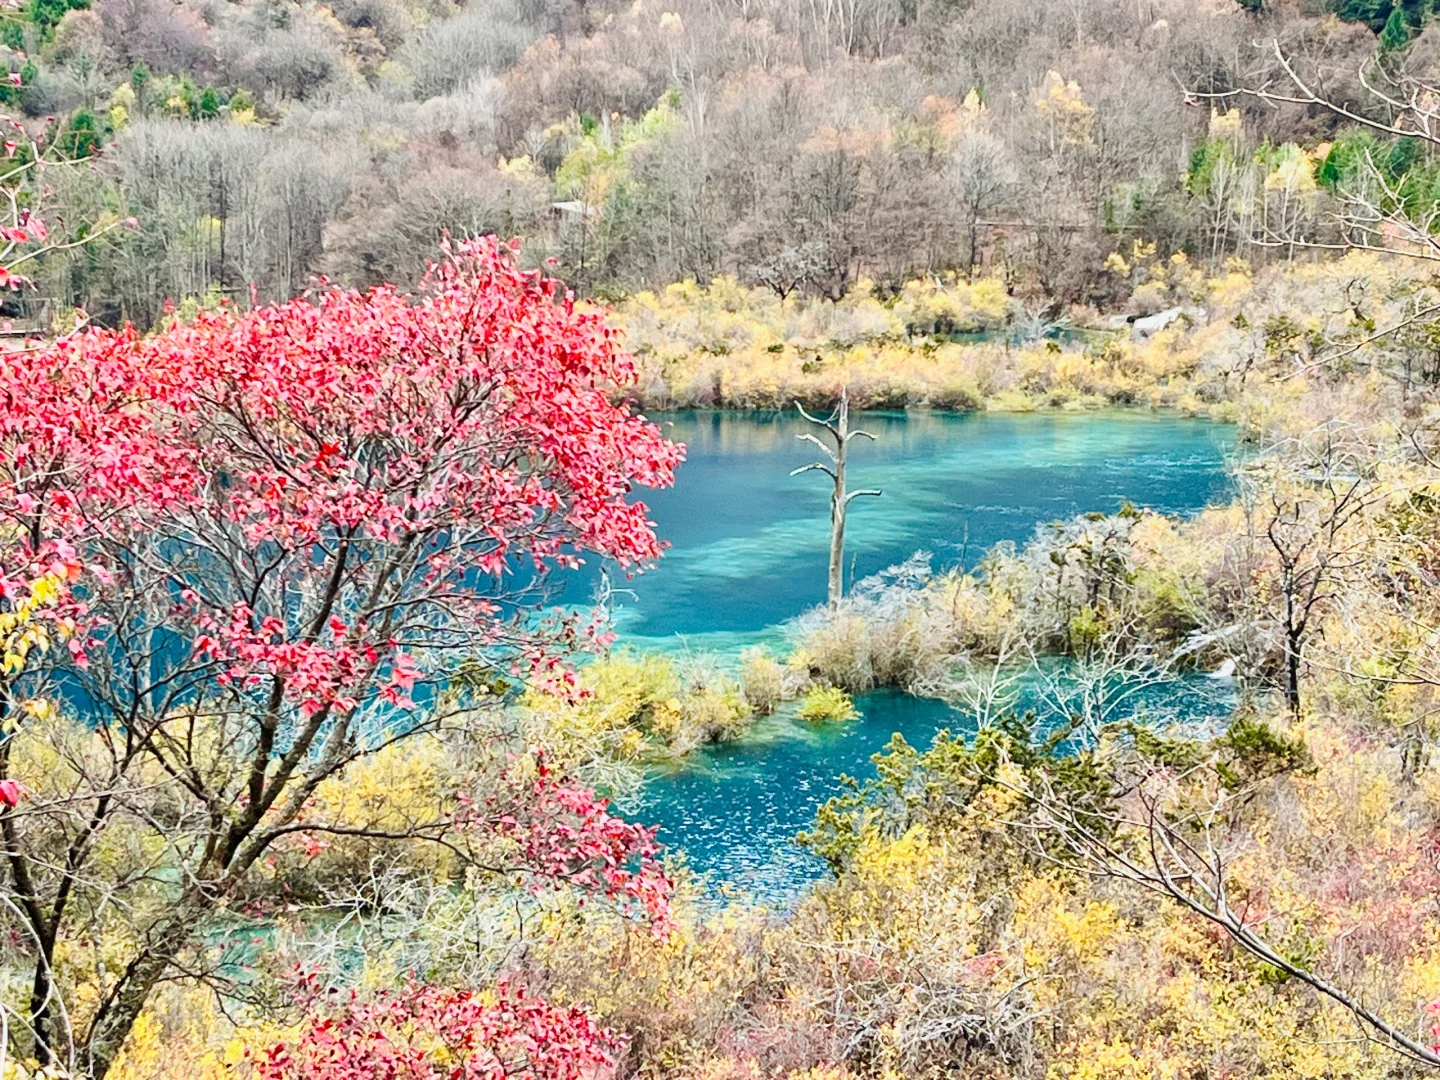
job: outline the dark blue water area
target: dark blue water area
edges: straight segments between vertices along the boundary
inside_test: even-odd
[[[795,835],[813,825],[818,807],[841,790],[840,775],[870,780],[875,774],[872,758],[898,733],[915,748],[926,749],[942,728],[957,734],[973,734],[975,719],[937,699],[917,698],[894,691],[877,691],[859,699],[860,718],[849,723],[807,724],[787,712],[762,720],[745,740],[708,749],[682,765],[653,776],[638,804],[627,808],[636,819],[658,827],[661,840],[683,853],[688,866],[704,878],[705,889],[713,897],[735,897],[783,908],[808,884],[827,873],[824,862],[794,842]],[[1230,687],[1199,676],[1147,688],[1127,700],[1123,714],[1143,723],[1220,724],[1234,705]],[[1069,719],[1032,686],[1021,692],[1016,709],[1037,712],[1037,739]]]
[[[858,580],[927,550],[936,568],[974,565],[996,542],[1025,542],[1039,524],[1089,511],[1114,512],[1127,501],[1169,513],[1189,514],[1225,497],[1233,430],[1207,421],[1140,409],[1096,412],[1014,414],[866,413],[858,423],[877,438],[852,442],[850,487],[881,488],[882,497],[852,502],[847,538],[847,579]],[[785,623],[824,600],[827,576],[829,492],[824,474],[788,475],[815,458],[815,448],[796,437],[812,429],[796,415],[686,412],[652,417],[689,450],[673,489],[641,493],[670,549],[656,569],[630,579],[611,573],[612,609],[621,642],[637,648],[729,657],[753,642],[786,649]],[[763,902],[785,903],[824,871],[821,862],[793,844],[794,833],[812,824],[816,807],[839,790],[838,775],[874,776],[871,759],[897,731],[918,748],[928,746],[938,729],[972,730],[974,721],[939,701],[886,692],[860,699],[861,718],[853,723],[812,727],[785,713],[761,721],[741,742],[696,752],[679,768],[655,775],[630,814],[660,826],[660,836],[720,893],[730,889]],[[1151,697],[1194,717],[1224,712],[1223,695],[1201,680],[1158,689]],[[559,602],[582,607],[595,597],[601,574],[593,565],[570,581]]]

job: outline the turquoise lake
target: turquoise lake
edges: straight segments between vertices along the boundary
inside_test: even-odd
[[[931,552],[935,568],[974,564],[994,543],[1028,539],[1038,524],[1086,511],[1115,511],[1126,501],[1171,513],[1190,513],[1224,497],[1234,429],[1172,414],[1117,410],[1085,413],[982,414],[866,413],[859,423],[877,439],[851,443],[850,486],[883,489],[883,497],[853,502],[847,529],[847,584],[901,562],[919,549]],[[621,641],[645,649],[726,653],[757,641],[784,642],[784,623],[825,599],[828,544],[828,478],[814,472],[791,478],[789,471],[814,459],[814,447],[796,438],[809,427],[795,415],[695,412],[652,417],[689,450],[673,489],[643,493],[661,536],[672,545],[658,568],[629,580],[611,575],[612,605]],[[628,813],[660,826],[662,840],[720,887],[729,885],[762,900],[782,902],[823,871],[822,864],[790,841],[838,786],[837,775],[872,776],[871,756],[897,731],[924,747],[940,727],[965,728],[968,720],[942,702],[879,692],[860,699],[861,720],[816,730],[782,716],[765,719],[744,741],[698,753],[683,769],[655,777]],[[571,582],[565,601],[582,604],[595,596],[598,573]],[[1205,693],[1204,688],[1174,687],[1171,698]]]

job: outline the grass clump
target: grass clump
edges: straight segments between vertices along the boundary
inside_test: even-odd
[[[859,714],[850,695],[843,690],[835,687],[815,687],[806,692],[801,700],[799,715],[801,719],[812,723],[849,721],[857,718]]]
[[[764,715],[772,713],[778,704],[792,695],[787,669],[763,647],[754,647],[743,651],[740,658],[740,682],[744,698],[757,713]]]
[[[624,648],[584,666],[579,673],[580,692],[575,696],[557,695],[532,687],[520,701],[527,737],[547,747],[562,760],[594,768],[606,762],[634,765],[676,759],[707,743],[727,741],[743,734],[755,710],[735,681],[706,660],[679,660],[660,654],[642,654]],[[614,788],[620,780],[603,771],[592,778]]]

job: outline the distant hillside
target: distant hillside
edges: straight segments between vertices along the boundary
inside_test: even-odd
[[[98,317],[152,323],[167,300],[290,295],[317,271],[351,282],[414,279],[442,231],[525,236],[528,259],[556,258],[559,272],[584,293],[613,296],[677,280],[731,273],[745,282],[839,297],[863,278],[883,292],[924,274],[982,267],[1014,290],[1103,305],[1123,302],[1135,283],[1097,268],[1136,241],[1210,260],[1271,257],[1253,242],[1253,218],[1304,209],[1293,228],[1323,230],[1325,182],[1312,183],[1338,130],[1334,115],[1317,108],[1260,106],[1246,97],[1204,98],[1275,78],[1271,38],[1327,92],[1364,108],[1357,75],[1398,17],[1405,34],[1386,62],[1428,64],[1437,47],[1421,1],[1342,0],[1334,13],[1313,4],[1196,0],[1075,0],[1069,3],[945,0],[469,0],[94,0],[31,0],[4,22],[4,53],[19,85],[0,88],[10,107],[30,117],[60,116],[69,149],[96,164],[54,182],[73,230],[103,213],[134,215],[140,226],[80,252],[49,259],[38,286],[60,309],[78,303]]]

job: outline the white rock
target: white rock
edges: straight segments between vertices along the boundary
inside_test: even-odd
[[[1138,338],[1144,338],[1165,329],[1182,316],[1184,310],[1182,306],[1176,306],[1150,316],[1136,319],[1131,325],[1132,336]]]

